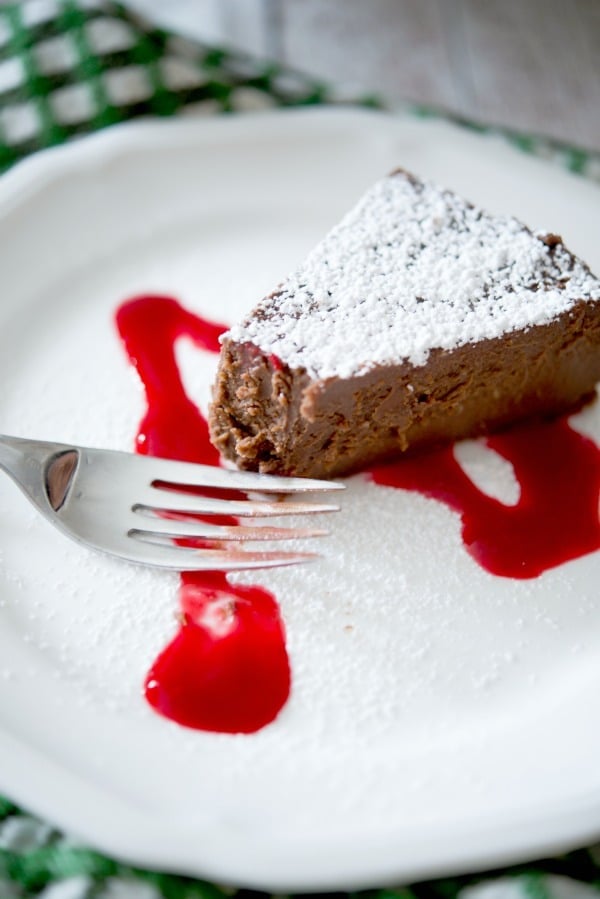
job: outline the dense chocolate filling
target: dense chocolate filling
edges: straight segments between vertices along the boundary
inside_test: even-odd
[[[210,415],[211,437],[219,450],[243,469],[316,477],[329,477],[353,472],[377,461],[456,439],[485,434],[532,416],[542,417],[566,412],[591,395],[600,377],[600,302],[580,302],[549,324],[511,332],[497,338],[463,345],[453,350],[432,350],[425,366],[408,364],[378,365],[364,374],[348,378],[311,379],[303,369],[291,370],[274,357],[265,355],[255,345],[227,340],[223,346]]]

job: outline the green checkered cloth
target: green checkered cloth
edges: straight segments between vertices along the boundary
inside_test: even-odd
[[[33,152],[138,116],[202,115],[270,107],[353,101],[384,106],[383,102],[367,97],[348,99],[311,78],[220,48],[203,46],[149,25],[118,5],[94,0],[30,0],[0,6],[0,171]],[[0,797],[0,899],[21,899],[36,896],[40,899],[216,899],[233,896],[233,891],[190,878],[145,871],[118,863],[84,846]],[[600,846],[564,856],[485,874],[439,879],[393,890],[374,890],[356,895],[357,899],[577,899],[598,898],[600,889]],[[544,139],[503,131],[504,137],[525,151],[554,160],[558,164],[600,181],[600,155]],[[419,115],[440,115],[431,109],[404,107]],[[261,896],[249,891],[237,891],[237,899]]]
[[[93,0],[31,0],[3,5],[0,0],[0,172],[32,152],[137,116],[201,115],[274,107],[346,102],[384,106],[383,100],[373,97],[345,97],[342,93],[304,75],[221,48],[207,47],[152,26],[117,4]],[[528,152],[554,160],[560,165],[600,181],[600,155],[543,138],[501,130],[506,139]],[[406,104],[403,109],[421,116],[442,115],[439,110]],[[471,122],[459,121],[471,129],[488,130]]]

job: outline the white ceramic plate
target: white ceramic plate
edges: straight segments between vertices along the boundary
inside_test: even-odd
[[[6,477],[0,485],[0,790],[115,856],[143,865],[276,890],[358,887],[489,866],[574,846],[600,833],[600,652],[600,554],[588,556],[526,582],[495,578],[476,566],[461,546],[458,518],[434,501],[353,481],[321,563],[251,576],[277,593],[283,611],[294,678],[291,699],[275,723],[253,736],[214,735],[186,730],[153,714],[140,695],[145,672],[175,629],[177,577],[113,562],[71,544],[40,519]],[[561,232],[571,247],[600,269],[597,229],[600,197],[596,187],[490,140],[438,123],[401,120],[366,112],[305,111],[210,121],[151,123],[122,127],[26,162],[0,182],[0,237],[3,297],[0,307],[0,431],[129,449],[142,411],[142,397],[113,330],[112,314],[122,299],[140,291],[167,292],[204,315],[231,321],[269,290],[373,180],[398,164],[438,180],[495,210],[514,212],[530,224]],[[189,393],[204,405],[215,361],[184,346],[180,353]],[[509,489],[510,478],[488,453],[478,467],[490,490]],[[600,439],[600,409],[581,414],[578,426]]]

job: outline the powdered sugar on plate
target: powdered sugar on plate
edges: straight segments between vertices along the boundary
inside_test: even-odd
[[[292,368],[305,368],[313,378],[347,377],[364,372],[375,365],[406,361],[422,366],[433,348],[449,349],[549,322],[581,300],[600,300],[600,281],[552,235],[533,233],[515,218],[488,214],[450,191],[400,171],[376,183],[349,214],[318,244],[299,268],[289,276],[274,296],[266,298],[242,324],[233,328],[227,336],[238,342],[252,342],[267,354],[274,354]]]

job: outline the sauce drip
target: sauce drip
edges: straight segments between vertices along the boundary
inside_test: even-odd
[[[486,439],[486,445],[511,463],[521,490],[516,505],[507,505],[479,490],[459,465],[451,447],[371,469],[370,475],[376,484],[416,491],[442,502],[461,514],[462,538],[467,550],[479,565],[494,575],[521,579],[532,578],[551,568],[600,548],[599,496],[600,492],[600,452],[593,442],[571,428],[565,417],[548,422],[528,424]]]
[[[253,733],[274,720],[288,698],[291,678],[283,625],[275,598],[262,587],[230,584],[224,572],[186,572],[181,575],[179,595],[181,613],[179,631],[154,663],[145,681],[145,696],[158,713],[187,727],[216,732]],[[227,328],[191,314],[172,298],[159,296],[140,296],[127,301],[117,310],[116,325],[130,360],[137,370],[145,390],[147,407],[136,438],[136,450],[142,454],[218,466],[219,454],[210,442],[207,422],[185,391],[176,360],[176,342],[181,338],[190,339],[201,351],[219,352],[218,336]],[[235,523],[235,519],[221,517],[220,523]]]

